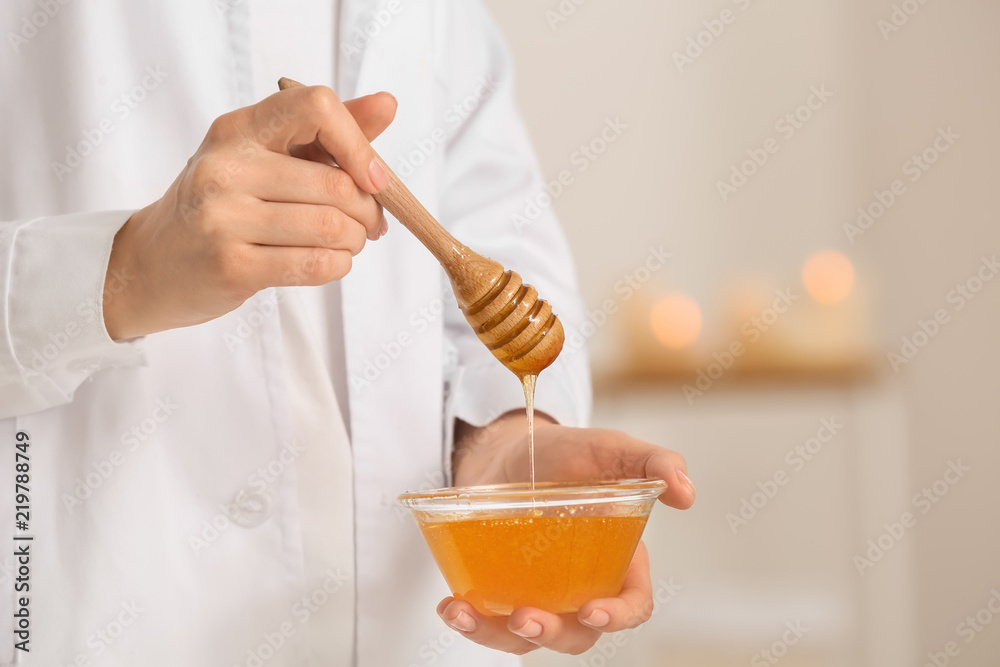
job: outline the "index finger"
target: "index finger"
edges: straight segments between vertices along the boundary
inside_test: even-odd
[[[354,117],[332,89],[324,86],[292,86],[271,96],[254,106],[253,123],[257,130],[254,134],[268,150],[287,154],[289,145],[303,145],[317,141],[353,179],[359,188],[370,194],[378,193],[389,183],[386,173],[376,159],[376,154]]]
[[[650,446],[654,448],[645,462],[643,469],[643,476],[647,478],[655,478],[662,479],[667,482],[668,487],[659,498],[661,502],[677,509],[687,509],[694,504],[696,493],[693,485],[686,473],[686,462],[682,456],[676,452],[660,447]]]
[[[686,473],[687,467],[686,461],[680,453],[639,439],[617,431],[599,430],[591,443],[599,469],[614,478],[636,478],[663,479],[667,484],[667,489],[659,496],[659,500],[669,506],[679,509],[687,509],[693,505],[695,498],[695,490]]]

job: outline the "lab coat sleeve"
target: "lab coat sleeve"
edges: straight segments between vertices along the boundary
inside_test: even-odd
[[[442,222],[461,241],[519,273],[526,283],[535,285],[541,298],[548,300],[567,331],[567,343],[555,363],[539,375],[536,391],[536,408],[566,425],[583,426],[589,422],[591,391],[588,360],[579,332],[585,315],[567,242],[544,193],[544,182],[527,133],[514,102],[511,58],[498,28],[478,1],[463,0],[448,3],[446,47],[438,55],[446,92],[442,116],[449,133],[443,160]],[[456,417],[479,427],[505,411],[525,408],[521,383],[479,342],[458,308],[448,308],[445,322],[446,356],[455,362],[447,389],[446,426]]]
[[[102,369],[141,363],[141,352],[129,342],[113,342],[104,325],[102,298],[113,239],[132,211],[114,211],[76,214],[0,223],[0,348],[0,419],[31,413],[72,401],[75,390],[94,373]],[[113,276],[109,288],[115,287],[131,276]]]

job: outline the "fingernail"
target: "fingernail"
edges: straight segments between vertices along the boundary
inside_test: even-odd
[[[594,628],[600,628],[605,626],[610,622],[610,617],[608,613],[601,609],[595,609],[586,618],[582,619],[582,622]]]
[[[675,474],[681,481],[685,483],[690,487],[693,492],[694,490],[694,485],[685,473],[681,470],[677,470]]]
[[[385,235],[388,231],[389,227],[387,221],[383,213],[381,224],[379,228],[379,236],[380,238]]]
[[[516,634],[524,638],[529,638],[527,639],[538,637],[542,631],[542,625],[536,621],[529,619],[520,628],[511,630]]]
[[[377,191],[381,191],[388,185],[389,181],[387,174],[383,168],[376,159],[372,159],[368,169],[369,177]]]
[[[458,615],[451,619],[444,619],[447,625],[460,632],[472,632],[476,630],[477,624],[474,618],[464,612],[459,612]]]

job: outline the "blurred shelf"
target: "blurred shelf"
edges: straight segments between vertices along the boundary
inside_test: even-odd
[[[876,354],[808,359],[772,357],[765,359],[739,358],[726,368],[714,357],[679,357],[646,359],[641,363],[626,363],[615,369],[596,371],[594,377],[594,394],[613,393],[624,389],[676,387],[680,391],[685,385],[704,391],[719,388],[745,389],[749,387],[854,386],[875,384],[884,375]]]

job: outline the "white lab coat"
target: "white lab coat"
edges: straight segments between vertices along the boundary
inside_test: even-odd
[[[8,0],[0,10],[0,85],[0,298],[0,554],[0,665],[105,666],[508,665],[517,659],[473,645],[445,627],[433,609],[447,591],[412,520],[394,504],[403,490],[445,484],[455,417],[478,425],[522,404],[519,384],[477,342],[454,305],[442,273],[429,253],[390,218],[391,234],[366,248],[341,286],[343,313],[323,312],[324,294],[315,290],[264,290],[235,312],[206,324],[116,344],[107,337],[99,308],[113,236],[134,210],[158,198],[193,153],[214,116],[272,94],[279,76],[333,85],[343,98],[388,89],[399,99],[397,120],[375,146],[431,211],[465,243],[517,270],[550,301],[572,333],[583,319],[565,242],[549,210],[518,231],[512,220],[543,185],[513,102],[509,59],[495,27],[478,4],[469,0],[410,2],[287,0],[84,1]],[[588,417],[589,385],[584,354],[571,348],[540,378],[537,405],[566,424],[582,424]],[[343,326],[345,369],[352,439],[347,450],[330,380],[329,328]],[[28,530],[15,529],[15,438],[20,431],[30,435],[30,517]],[[29,598],[30,653],[14,650],[11,639],[20,596]],[[30,535],[30,581],[20,583],[15,537]]]

